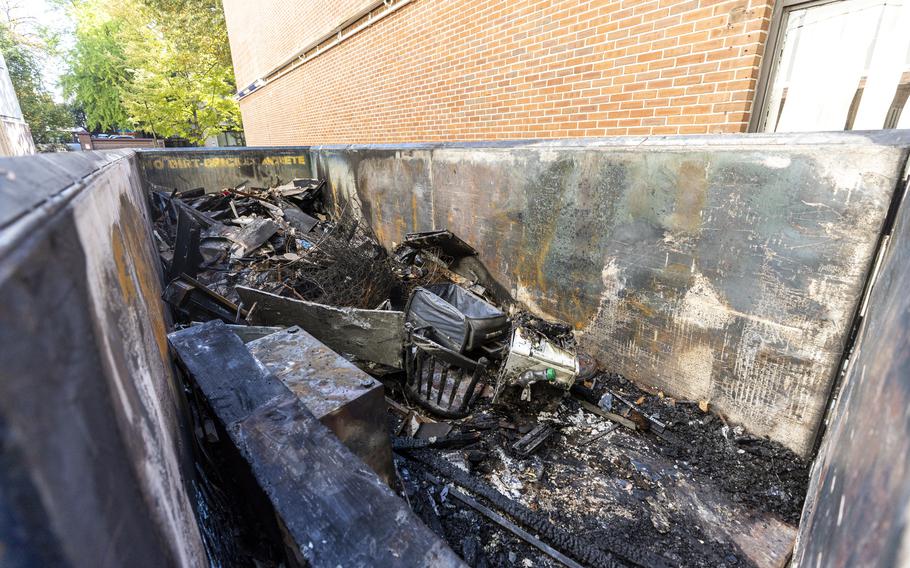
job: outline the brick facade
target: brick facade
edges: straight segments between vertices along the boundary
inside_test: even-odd
[[[624,0],[620,1],[540,0],[414,0],[408,5],[240,100],[247,141],[251,146],[332,143],[368,143],[582,137],[621,135],[743,132],[747,127],[771,13],[771,0]],[[223,0],[239,87],[245,86],[311,40],[336,26],[369,2],[326,0]]]

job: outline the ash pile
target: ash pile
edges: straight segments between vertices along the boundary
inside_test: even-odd
[[[233,187],[216,191],[152,192],[155,234],[167,279],[164,300],[172,306],[179,329],[218,319],[347,446],[400,495],[422,520],[470,566],[783,566],[789,556],[808,479],[808,466],[779,444],[752,437],[711,410],[709,401],[684,401],[640,389],[578,349],[571,325],[541,319],[523,310],[481,262],[475,249],[448,230],[412,233],[394,251],[386,252],[358,213],[348,206],[333,214],[323,200],[323,181],[303,179],[273,188]],[[326,356],[340,359],[326,368]]]

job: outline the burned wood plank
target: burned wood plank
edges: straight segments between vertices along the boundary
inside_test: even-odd
[[[257,305],[253,315],[253,323],[265,325],[299,325],[336,352],[350,354],[359,359],[370,361],[401,369],[404,340],[404,312],[335,307],[317,303],[292,299],[238,285],[236,289],[245,306]]]
[[[569,558],[499,514],[456,489],[450,489],[449,495],[476,510],[500,526],[506,529],[533,546],[570,568],[583,568],[580,564]]]
[[[536,451],[555,431],[553,427],[548,424],[539,424],[519,440],[513,444],[512,449],[519,455],[525,457]]]
[[[585,410],[606,419],[619,424],[633,431],[637,429],[636,423],[620,415],[610,412],[605,411],[599,407],[584,400],[579,399],[578,401]]]
[[[355,566],[462,566],[461,561],[446,545],[421,524],[405,504],[360,460],[349,451],[265,366],[249,353],[240,339],[219,320],[171,333],[168,337],[170,344],[207,399],[272,504],[301,561],[316,567]]]

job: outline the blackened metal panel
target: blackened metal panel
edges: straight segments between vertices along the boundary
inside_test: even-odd
[[[41,154],[17,158],[0,158],[0,228],[5,227],[56,194],[66,185],[77,183],[93,172],[131,154],[130,150],[103,152],[69,152],[49,154]]]
[[[394,474],[388,425],[388,405],[385,400],[385,390],[383,385],[301,328],[296,326],[247,343],[248,350],[292,391],[311,413],[333,432],[343,444],[375,471],[387,484],[391,484]]]
[[[493,275],[521,302],[539,315],[571,322],[583,335],[581,344],[610,369],[679,398],[709,400],[716,409],[757,434],[767,435],[806,456],[813,450],[815,438],[908,145],[907,134],[835,134],[687,137],[580,142],[312,148],[317,173],[328,180],[336,203],[355,202],[386,246],[400,242],[408,230],[450,229],[476,248]]]
[[[238,285],[236,289],[245,306],[254,306],[251,317],[255,323],[266,325],[300,326],[338,353],[350,354],[365,361],[375,362],[399,369],[403,367],[402,354],[404,347],[404,313],[396,311],[359,309],[347,307],[338,307],[284,297]]]
[[[3,475],[0,517],[14,517],[14,523],[0,523],[0,565],[8,559],[32,557],[47,565],[100,566],[202,565],[206,560],[188,492],[187,471],[192,472],[188,445],[182,435],[180,393],[172,375],[164,335],[167,327],[161,302],[160,267],[150,236],[148,211],[133,158],[109,161],[72,184],[74,172],[48,176],[48,160],[65,169],[72,158],[49,156],[41,160],[26,158],[4,161],[4,166],[19,179],[41,179],[55,189],[40,188],[49,198],[37,210],[30,206],[0,233],[0,428]]]
[[[367,147],[312,148],[312,166],[314,175],[328,182],[328,200],[340,210],[349,206],[371,222],[371,227],[381,243],[390,248],[403,241],[405,234],[431,229],[434,209],[432,172],[428,166],[432,158],[432,151],[427,147]],[[359,192],[359,188],[369,189],[364,193]]]
[[[435,567],[462,566],[461,562],[362,461],[354,455],[274,376],[250,353],[240,339],[221,322],[216,320],[169,334],[169,341],[214,409],[273,505],[299,556],[312,566],[431,566]]]
[[[808,567],[849,567],[862,566],[893,567],[910,565],[910,403],[910,205],[905,198],[898,214],[896,226],[870,297],[865,319],[836,404],[832,409],[823,443],[813,468],[810,486],[802,517],[794,565]]]
[[[138,152],[140,166],[144,179],[151,189],[183,191],[202,187],[211,192],[227,187],[235,187],[242,184],[254,187],[273,187],[290,181],[296,178],[311,178],[310,159],[307,147],[294,148],[185,148],[145,150]]]

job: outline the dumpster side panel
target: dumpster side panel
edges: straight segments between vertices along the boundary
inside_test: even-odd
[[[158,189],[170,192],[175,189],[182,191],[202,187],[211,192],[226,187],[238,187],[242,185],[257,187],[271,187],[288,182],[296,178],[310,178],[311,174],[308,148],[243,148],[224,150],[182,148],[141,151],[139,155],[140,170],[150,189]]]
[[[368,219],[384,246],[393,247],[409,231],[449,228],[475,247],[495,278],[537,315],[571,322],[582,334],[582,345],[608,368],[677,398],[710,401],[715,409],[759,435],[766,435],[807,456],[813,451],[816,437],[910,140],[907,132],[637,138],[547,142],[341,146],[275,149],[276,155],[309,154],[310,175],[328,180],[328,199],[338,207],[352,207]],[[167,153],[178,160],[143,170],[150,180],[179,180],[173,187],[222,187],[241,177],[228,166],[199,171],[181,167],[180,159],[195,155],[194,150],[141,151],[142,162]],[[212,155],[253,160],[254,171],[269,155],[266,149],[206,151]],[[269,164],[271,174],[285,182],[294,176],[288,164]]]
[[[39,161],[27,159],[0,159],[0,168],[20,179],[39,178],[56,189],[41,188],[51,199],[32,205],[0,234],[0,342],[3,346],[3,364],[0,368],[0,436],[3,440],[2,460],[8,467],[0,495],[0,565],[28,565],[36,557],[45,564],[83,566],[125,566],[201,565],[207,563],[190,500],[186,475],[192,475],[189,440],[182,438],[180,396],[167,354],[165,315],[161,305],[160,269],[150,232],[146,200],[132,151],[115,160],[101,160],[100,170],[87,167],[82,176],[41,174]]]
[[[866,316],[838,399],[832,410],[828,428],[813,470],[794,559],[794,566],[814,567],[819,566],[847,567],[866,566],[910,566],[910,348],[910,205],[905,198],[888,248],[871,294]]]
[[[450,229],[474,246],[495,277],[520,301],[540,316],[570,321],[582,334],[582,345],[612,370],[678,398],[710,401],[716,409],[757,434],[770,436],[805,456],[811,453],[906,150],[906,137],[887,138],[850,134],[799,136],[742,136],[622,140],[567,143],[322,147],[312,148],[315,173],[328,180],[333,199],[352,203],[364,213],[385,245],[391,246],[412,230]]]

